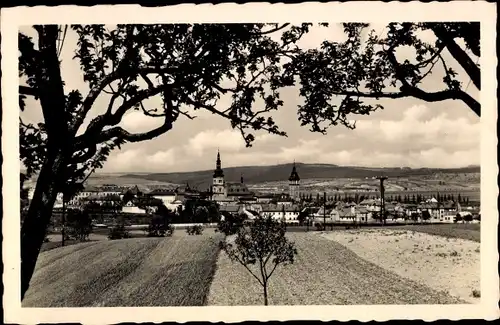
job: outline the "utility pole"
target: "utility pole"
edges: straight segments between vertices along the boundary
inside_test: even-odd
[[[285,228],[286,231],[286,222],[285,211],[285,207],[286,206],[282,205],[282,216]]]
[[[385,223],[385,200],[384,195],[385,191],[384,184],[383,186],[384,181],[388,179],[388,177],[384,176],[378,176],[380,177],[375,177],[380,180],[380,184],[381,200],[381,216],[383,223],[384,225]]]
[[[324,222],[324,230],[326,230],[326,192],[324,192],[323,199],[323,206]]]
[[[310,231],[309,230],[309,224],[310,220],[309,219],[309,210],[307,210],[306,219],[306,232]]]

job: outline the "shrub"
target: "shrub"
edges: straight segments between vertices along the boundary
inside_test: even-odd
[[[172,225],[168,224],[169,225],[165,226],[165,235],[168,236],[172,236],[175,230],[175,229]]]
[[[228,214],[223,216],[219,222],[218,221],[217,227],[215,230],[216,232],[220,232],[226,235],[227,236],[232,235],[237,233],[240,227],[241,228],[244,224],[244,219],[239,216],[235,216]]]
[[[321,231],[325,229],[324,225],[318,222],[314,224],[316,225],[315,226],[317,231]]]
[[[150,224],[148,225],[147,234],[148,237],[159,237],[170,236],[172,235],[174,231],[174,227],[170,225],[167,221],[167,219],[162,217],[153,217],[151,220]]]
[[[201,235],[203,232],[204,228],[200,225],[192,225],[194,226],[189,226],[186,228],[186,232],[190,235]]]
[[[480,291],[475,289],[473,290],[472,291],[472,297],[476,298],[480,298],[481,296]]]
[[[92,220],[87,210],[72,209],[68,211],[66,225],[65,224],[66,230],[65,236],[67,235],[69,239],[74,239],[82,241],[88,240],[89,236],[92,231]]]
[[[121,239],[130,238],[130,236],[129,232],[125,229],[125,225],[123,224],[118,224],[109,229],[108,239],[113,240],[117,239]]]

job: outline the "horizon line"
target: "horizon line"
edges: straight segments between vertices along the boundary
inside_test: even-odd
[[[335,167],[346,168],[353,168],[376,169],[412,169],[410,170],[427,169],[441,170],[454,169],[480,168],[480,165],[470,165],[458,167],[431,167],[423,166],[419,167],[399,166],[384,167],[378,166],[349,165],[339,165],[332,163],[309,163],[295,162],[296,165],[323,165]],[[193,169],[195,170],[183,171],[116,171],[110,172],[99,170],[101,171],[95,171],[94,174],[138,174],[156,174],[163,173],[168,174],[177,173],[181,173],[204,172],[213,170],[211,169]],[[223,169],[240,168],[270,167],[279,166],[293,165],[295,163],[291,162],[292,163],[285,163],[262,165],[247,165],[231,166],[223,167]]]

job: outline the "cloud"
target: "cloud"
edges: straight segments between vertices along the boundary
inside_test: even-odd
[[[455,110],[435,110],[426,105],[410,105],[407,109],[393,108],[399,114],[373,114],[367,120],[359,120],[354,130],[339,128],[331,135],[322,135],[305,132],[292,134],[289,138],[263,133],[257,135],[253,147],[247,149],[240,133],[232,129],[206,129],[189,137],[183,129],[178,135],[171,134],[172,141],[168,150],[163,149],[165,145],[163,139],[145,144],[131,144],[132,149],[116,153],[106,165],[106,169],[117,171],[142,171],[161,172],[209,169],[213,167],[216,149],[220,149],[224,167],[289,163],[294,161],[308,163],[330,163],[340,165],[375,167],[459,167],[480,163],[479,147],[480,141],[480,131],[479,118],[455,115]]]
[[[429,115],[430,111],[428,107],[424,105],[416,105],[409,107],[404,113],[404,119],[412,121],[421,121],[429,117]]]
[[[175,148],[174,148],[163,151],[158,151],[153,154],[145,156],[145,161],[149,164],[151,164],[155,166],[170,166],[174,165],[175,161]]]
[[[144,115],[142,112],[137,111],[133,111],[126,114],[122,119],[121,124],[125,130],[132,132],[146,132],[161,126],[163,122],[163,118],[159,117],[152,117]]]
[[[422,150],[434,147],[441,147],[451,152],[459,150],[470,150],[479,147],[480,141],[480,130],[479,119],[473,120],[465,117],[453,118],[444,113],[437,115],[424,106],[421,105],[409,107],[404,113],[402,119],[398,121],[392,120],[368,120],[358,121],[355,130],[351,132],[355,136],[376,145],[381,148],[387,147],[391,147],[400,151],[411,150]]]
[[[198,156],[202,155],[208,151],[213,151],[216,147],[221,151],[232,153],[237,152],[245,148],[246,144],[240,132],[230,129],[224,130],[208,130],[200,132],[190,139],[184,147],[187,154],[192,154]],[[255,136],[254,145],[271,141],[275,135],[265,133],[260,135]]]
[[[220,150],[233,152],[245,147],[245,143],[243,139],[240,134],[230,129],[220,131],[218,130],[211,130],[203,131],[197,134],[192,138],[191,138],[186,146],[187,153],[191,153],[199,156],[203,154],[205,150],[211,150],[215,148],[219,148]]]
[[[276,155],[282,160],[288,161],[297,160],[302,160],[310,157],[314,159],[322,154],[321,149],[321,145],[320,141],[316,139],[314,140],[304,140],[300,139],[298,145],[291,147],[282,147],[280,151]]]
[[[121,151],[113,152],[103,167],[109,172],[141,172],[145,171],[160,172],[165,171],[169,168],[177,165],[176,158],[176,148],[172,148],[165,151],[157,151],[152,153],[148,153],[143,149],[125,149]]]

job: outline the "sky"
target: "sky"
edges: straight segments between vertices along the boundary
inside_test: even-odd
[[[356,121],[356,128],[351,130],[341,126],[331,127],[325,135],[310,132],[307,126],[302,128],[297,116],[297,107],[302,102],[297,87],[283,89],[280,93],[285,105],[272,115],[279,127],[289,135],[282,137],[265,133],[254,133],[256,140],[251,148],[247,148],[239,132],[232,130],[229,121],[206,112],[197,111],[194,121],[181,117],[176,121],[172,130],[152,140],[145,142],[127,144],[112,153],[100,172],[175,172],[214,169],[217,150],[220,150],[223,167],[258,165],[269,165],[294,162],[311,163],[328,163],[340,165],[375,167],[434,167],[441,168],[480,165],[480,129],[479,118],[463,102],[451,100],[433,103],[429,103],[413,98],[378,100],[385,108],[362,117],[354,115],[348,118]],[[78,61],[72,59],[76,48],[76,35],[69,30],[60,56],[62,74],[66,89],[79,89],[85,96],[89,89],[83,80]],[[304,48],[318,47],[324,39],[342,41],[345,37],[340,26],[334,25],[328,28],[313,28],[299,44]],[[125,115],[120,125],[130,132],[143,132],[160,125],[161,120],[144,116],[141,112],[134,111]],[[25,122],[41,122],[41,110],[39,104],[33,100],[29,100],[25,111],[20,114]],[[471,96],[478,98],[479,93],[461,68],[450,58],[448,53],[444,53],[451,67],[457,70],[461,81],[468,86],[467,90]],[[442,88],[442,75],[438,71],[425,79],[423,90],[435,90]],[[86,122],[107,108],[107,98],[99,98]],[[20,31],[32,36],[36,35],[30,27],[23,27]],[[371,25],[377,32],[384,33],[384,25]],[[153,105],[160,102],[156,97],[146,104]],[[397,53],[399,59],[412,53]],[[432,39],[432,35],[422,35],[422,38]],[[218,104],[224,106],[224,99]]]

